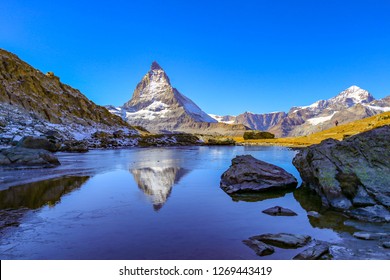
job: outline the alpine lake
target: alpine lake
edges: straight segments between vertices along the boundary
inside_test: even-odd
[[[329,212],[319,220],[306,214],[319,206],[316,197],[299,188],[302,182],[292,162],[296,151],[284,147],[236,146],[195,147],[141,148],[110,150],[93,150],[83,154],[57,153],[62,166],[46,169],[0,170],[0,212],[1,218],[0,259],[139,259],[235,259],[291,259],[305,248],[283,249],[275,247],[275,254],[261,257],[242,242],[252,236],[267,233],[289,233],[310,235],[313,240],[321,240],[336,244],[355,243],[352,234],[359,229],[359,225],[347,222],[341,214]],[[282,167],[298,179],[298,188],[292,192],[236,196],[231,197],[220,188],[220,179],[223,172],[227,170],[235,156],[249,154],[256,158]],[[270,216],[261,212],[274,205],[292,209],[298,216]]]

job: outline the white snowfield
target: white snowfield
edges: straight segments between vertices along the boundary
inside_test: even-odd
[[[331,119],[332,119],[332,118],[337,112],[338,111],[334,112],[331,115],[327,116],[319,117],[308,119],[307,118],[307,122],[308,122],[313,125],[317,125],[325,122]]]
[[[366,105],[366,107],[371,108],[369,109],[377,110],[385,112],[390,111],[390,107],[382,107],[378,106]]]

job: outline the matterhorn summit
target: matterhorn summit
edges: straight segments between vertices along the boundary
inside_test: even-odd
[[[183,132],[202,132],[202,130],[207,130],[214,133],[226,133],[226,130],[239,130],[244,129],[243,125],[239,127],[219,124],[218,122],[203,111],[190,99],[182,94],[175,88],[171,84],[168,76],[163,69],[157,62],[153,62],[149,70],[136,87],[133,93],[132,98],[121,107],[115,107],[111,106],[107,107],[112,113],[122,116],[129,124],[134,125],[141,126],[154,133]]]

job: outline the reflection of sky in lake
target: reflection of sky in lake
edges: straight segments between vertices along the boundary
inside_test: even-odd
[[[239,154],[250,154],[259,159],[281,166],[298,178],[298,173],[291,163],[295,151],[274,147],[184,147],[182,148],[156,148],[107,151],[93,151],[88,159],[88,154],[82,156],[63,154],[62,156],[77,168],[76,163],[71,163],[71,159],[80,161],[80,168],[88,168],[96,171],[94,176],[84,182],[81,187],[64,192],[60,200],[53,206],[44,205],[39,209],[26,214],[19,227],[11,228],[2,235],[0,246],[0,258],[5,259],[199,259],[258,259],[255,253],[241,242],[245,239],[256,234],[285,232],[294,233],[305,233],[321,240],[338,240],[337,234],[330,229],[313,228],[304,210],[291,193],[278,197],[252,202],[239,200],[235,201],[220,189],[219,184],[221,175],[230,165],[232,157]],[[276,217],[265,215],[260,211],[276,205],[287,207],[299,214],[294,217]],[[266,258],[288,259],[297,254],[299,250],[276,249],[276,253]],[[42,183],[53,189],[47,181]]]

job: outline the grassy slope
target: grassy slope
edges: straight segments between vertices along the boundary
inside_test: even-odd
[[[241,137],[235,137],[234,139],[237,143],[247,145],[270,145],[289,146],[293,147],[306,146],[319,143],[323,140],[329,138],[333,138],[339,140],[341,140],[346,137],[350,136],[379,127],[385,125],[390,125],[390,112],[386,112],[381,114],[360,120],[341,125],[316,133],[305,136],[296,137],[292,137],[272,139],[250,140],[245,140]]]

